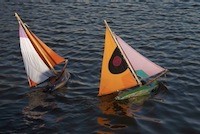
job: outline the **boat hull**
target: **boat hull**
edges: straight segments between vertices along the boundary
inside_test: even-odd
[[[119,95],[114,98],[117,100],[123,100],[128,99],[134,97],[143,96],[149,94],[150,94],[150,92],[154,89],[158,87],[158,82],[155,81],[148,85],[143,85],[140,87],[135,88],[127,91],[124,91],[118,94]]]
[[[66,68],[62,73],[61,71],[62,74],[57,78],[55,82],[51,83],[50,81],[46,87],[46,89],[52,91],[62,87],[66,84],[69,79],[70,75],[70,74],[67,70]]]

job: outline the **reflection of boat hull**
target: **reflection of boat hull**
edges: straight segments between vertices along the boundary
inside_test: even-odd
[[[151,84],[147,85],[143,85],[140,87],[135,88],[131,90],[120,92],[122,93],[119,93],[118,97],[117,95],[115,99],[117,100],[121,100],[128,99],[134,97],[143,96],[149,94],[150,94],[150,92],[154,89],[158,87],[158,83],[156,82],[152,82]]]

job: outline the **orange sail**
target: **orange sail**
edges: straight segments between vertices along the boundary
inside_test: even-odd
[[[127,63],[124,58],[124,57],[118,47],[114,36],[108,25],[106,25],[105,39],[104,50],[102,65],[99,93],[98,96],[109,94],[122,90],[139,85],[136,79],[131,72]]]

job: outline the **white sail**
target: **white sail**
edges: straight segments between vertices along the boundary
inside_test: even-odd
[[[164,71],[165,69],[159,66],[148,59],[135,50],[119,37],[120,36],[115,35],[115,36],[117,40],[127,57],[130,63],[135,71],[141,70],[143,71],[150,77],[160,73]]]
[[[44,81],[50,77],[54,75],[44,62],[40,57],[33,46],[31,42],[27,36],[24,30],[20,24],[19,26],[20,44],[21,51],[26,71],[27,74],[29,79],[35,83],[39,84],[40,83]]]

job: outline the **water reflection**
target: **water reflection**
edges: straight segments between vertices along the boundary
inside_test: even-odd
[[[128,116],[132,117],[133,115],[133,113],[140,111],[145,101],[149,99],[151,95],[140,96],[140,97],[135,98],[131,98],[127,100],[119,101],[117,101],[114,99],[116,95],[117,94],[113,95],[115,94],[111,95],[104,96],[100,98],[100,102],[99,107],[103,114],[110,115],[124,116]]]
[[[97,119],[98,124],[101,126],[111,129],[111,130],[122,129],[127,127],[127,125],[121,124],[113,124],[110,122],[112,121],[107,118],[99,117]],[[102,130],[97,133],[103,133],[101,134],[107,133],[111,133],[113,132],[104,131],[106,130],[102,131]]]
[[[99,98],[100,103],[99,104],[99,108],[102,112],[103,113],[103,117],[97,117],[97,122],[99,125],[112,130],[118,129],[122,129],[127,127],[127,125],[120,122],[116,122],[116,123],[111,120],[116,117],[120,117],[123,118],[125,116],[130,116],[129,109],[129,105],[126,103],[120,103],[116,101],[115,101],[114,97],[115,98],[117,94],[110,94],[112,95],[108,95],[100,97]],[[109,133],[102,130],[98,132],[101,133]]]
[[[55,103],[55,102],[51,101],[53,102],[50,101],[52,96],[49,94],[41,90],[35,90],[37,91],[30,92],[26,94],[28,98],[29,102],[28,101],[28,106],[25,107],[22,112],[23,112],[24,116],[30,119],[42,119],[44,115],[48,112],[48,109],[53,109],[57,107]]]
[[[108,96],[99,97],[99,108],[103,114],[101,118],[100,115],[97,119],[97,123],[101,126],[111,129],[121,129],[131,125],[128,123],[130,122],[122,121],[123,120],[131,120],[131,121],[134,125],[135,120],[142,120],[149,121],[157,123],[161,123],[162,122],[158,119],[150,117],[145,116],[141,111],[145,111],[146,114],[153,110],[151,109],[153,108],[148,109],[144,107],[145,102],[149,101],[162,102],[164,101],[164,95],[166,94],[167,90],[167,89],[161,82],[158,89],[153,91],[151,94],[134,98],[131,98],[127,100],[121,101],[115,101],[114,97],[115,98],[117,94],[107,95]],[[112,120],[116,117],[119,118],[121,118],[121,120],[115,121]],[[135,124],[136,126],[138,125],[136,124]]]
[[[118,94],[110,94],[112,95],[108,95],[100,97],[99,100],[100,100],[99,107],[102,112],[103,113],[109,115],[126,115],[126,110],[128,109],[128,105],[127,105],[123,103],[119,103],[116,101],[115,100],[115,96]]]

